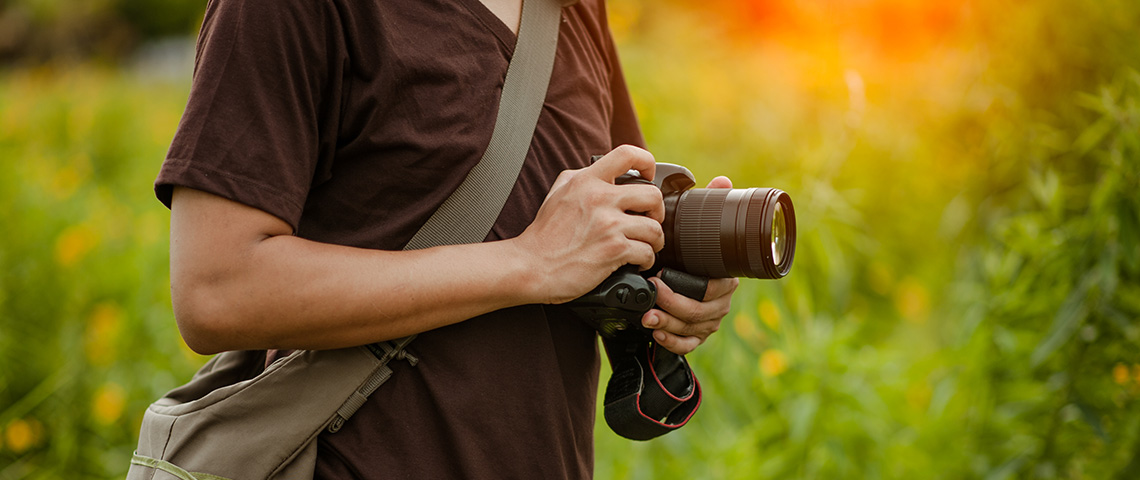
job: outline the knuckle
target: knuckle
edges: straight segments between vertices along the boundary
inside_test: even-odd
[[[652,185],[644,185],[649,192],[648,195],[652,196],[654,201],[657,203],[663,203],[663,194],[662,190]]]
[[[697,322],[702,320],[704,316],[703,314],[707,313],[703,304],[694,302],[692,304],[688,305],[683,309],[687,319],[694,322]]]
[[[677,333],[686,337],[690,337],[699,333],[699,327],[697,324],[689,323],[683,323],[681,327]]]
[[[717,321],[711,323],[708,333],[708,334],[704,336],[707,338],[707,336],[717,332],[719,329],[721,323],[718,319]]]
[[[568,185],[579,186],[588,181],[588,175],[578,175],[577,172],[569,171],[565,171],[559,176],[566,175],[562,180]]]
[[[630,156],[637,155],[637,153],[640,149],[632,145],[627,144],[623,144],[613,149],[613,153],[620,156]]]
[[[604,241],[606,242],[601,242],[598,248],[603,257],[608,259],[621,258],[626,254],[626,247],[619,242],[613,241]]]
[[[617,240],[624,237],[624,235],[620,235],[620,228],[623,220],[620,216],[612,214],[599,214],[597,221],[597,225],[600,230],[615,240]]]
[[[653,244],[646,243],[642,243],[643,260],[649,264],[655,263],[656,259],[656,250]]]
[[[564,170],[559,173],[551,187],[552,190],[576,183],[575,179],[583,176],[578,174],[579,170]]]

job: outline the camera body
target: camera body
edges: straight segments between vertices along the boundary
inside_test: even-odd
[[[784,277],[790,270],[795,250],[795,214],[790,197],[783,191],[773,188],[723,189],[695,188],[695,177],[683,166],[658,162],[653,182],[632,171],[615,179],[616,184],[653,184],[662,191],[665,210],[664,229],[665,243],[652,269],[639,273],[636,266],[627,265],[616,271],[593,291],[567,304],[577,315],[607,338],[638,336],[644,337],[650,333],[641,326],[640,317],[655,305],[656,289],[646,278],[655,274],[674,291],[701,301],[706,293],[708,278],[742,277],[774,279]]]

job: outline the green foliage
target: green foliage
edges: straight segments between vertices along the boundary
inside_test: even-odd
[[[690,426],[644,444],[620,439],[598,423],[596,472],[600,478],[1140,478],[1140,170],[1140,49],[1136,48],[1140,6],[1128,0],[1085,2],[1037,0],[1009,4],[867,0],[856,2],[658,2],[610,0],[611,19],[647,138],[658,160],[688,165],[702,181],[728,174],[738,187],[777,186],[792,194],[801,231],[792,275],[778,281],[744,280],[720,332],[689,357],[704,386],[705,403]],[[0,73],[0,226],[0,478],[122,478],[145,405],[185,379],[204,360],[184,348],[170,313],[166,244],[168,215],[149,188],[184,105],[188,83],[168,85],[90,66]],[[86,4],[74,10],[151,18],[142,2],[123,0]],[[51,1],[11,0],[32,18],[63,18],[62,4]],[[190,1],[143,31],[174,31]]]
[[[600,428],[598,475],[607,478],[1135,478],[1140,464],[1140,322],[1139,257],[1140,88],[1135,71],[1140,62],[1134,39],[1140,8],[1128,3],[1023,2],[1014,10],[1003,4],[967,3],[933,40],[926,31],[903,32],[898,41],[922,45],[921,54],[883,43],[884,33],[867,33],[866,5],[905,6],[903,1],[830,4],[830,12],[791,2],[767,2],[804,32],[748,17],[757,3],[743,2],[703,10],[736,12],[671,18],[669,9],[617,1],[611,6],[624,58],[649,142],[658,159],[689,165],[700,177],[726,173],[740,186],[779,186],[794,196],[801,233],[792,275],[778,282],[744,281],[735,299],[737,311],[708,343],[691,356],[707,398],[693,425],[648,444],[631,444]]]
[[[72,1],[48,0],[2,0],[0,4],[0,62],[37,63],[52,61],[94,58],[115,62],[128,55],[143,42],[164,37],[190,35],[199,27],[207,1],[203,0],[94,0]]]
[[[145,406],[163,392],[185,380],[202,361],[181,344],[170,310],[167,250],[168,215],[149,190],[185,100],[185,87],[145,84],[99,69],[79,68],[65,71],[43,70],[4,74],[0,79],[0,152],[6,171],[0,182],[0,326],[0,478],[107,478],[124,475]]]

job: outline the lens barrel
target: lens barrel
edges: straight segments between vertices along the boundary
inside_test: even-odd
[[[663,224],[665,235],[665,247],[660,253],[660,266],[675,268],[691,274],[715,278],[740,277],[775,279],[785,276],[790,270],[794,255],[796,235],[796,225],[793,205],[789,194],[774,188],[722,189],[697,188],[665,195],[666,218]]]

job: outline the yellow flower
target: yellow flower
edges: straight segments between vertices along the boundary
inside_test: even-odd
[[[778,331],[781,323],[781,316],[780,311],[771,300],[766,299],[761,301],[758,307],[759,318],[773,331]]]
[[[760,357],[760,369],[763,374],[768,377],[776,377],[788,369],[788,362],[784,353],[775,349],[769,349],[762,353]]]
[[[929,295],[925,287],[914,278],[908,277],[902,281],[899,285],[894,298],[896,308],[901,313],[905,320],[914,323],[924,323],[930,311],[930,306]]]
[[[1128,366],[1122,363],[1117,363],[1114,367],[1112,372],[1113,378],[1116,383],[1120,385],[1126,385],[1130,379],[1130,374]]]
[[[99,240],[97,234],[90,228],[84,225],[73,225],[64,230],[56,240],[55,251],[57,263],[64,267],[71,267],[80,261],[97,245]]]
[[[119,306],[112,302],[104,302],[95,306],[88,320],[85,341],[85,352],[88,359],[92,364],[102,366],[109,365],[114,358],[115,349],[113,344],[125,314]]]
[[[114,383],[107,383],[100,387],[96,392],[94,397],[92,413],[96,421],[100,424],[106,426],[113,424],[121,417],[125,406],[126,396],[122,388],[118,385]]]
[[[23,453],[34,446],[39,442],[42,431],[42,425],[37,421],[33,419],[15,419],[8,424],[4,432],[4,439],[9,449],[13,452],[17,454]]]

